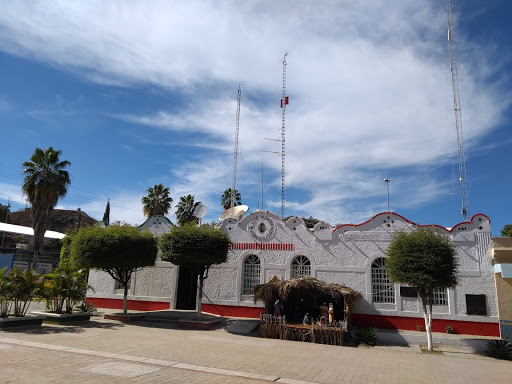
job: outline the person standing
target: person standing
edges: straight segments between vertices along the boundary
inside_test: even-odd
[[[281,311],[283,308],[282,304],[281,304],[280,300],[276,300],[275,304],[274,305],[274,314],[276,317],[280,317],[281,315]]]
[[[323,303],[321,307],[320,306],[321,316],[321,323],[323,319],[324,323],[328,319],[329,315],[329,308],[328,308],[326,303]]]

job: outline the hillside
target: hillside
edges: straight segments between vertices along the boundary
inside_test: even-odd
[[[62,233],[65,233],[72,230],[76,230],[78,221],[79,212],[75,210],[62,210],[54,209],[51,215],[48,230],[55,231]],[[30,207],[22,210],[9,213],[8,222],[10,224],[32,227],[31,226]],[[80,211],[81,219],[81,226],[89,226],[94,225],[97,221],[85,213],[86,212]]]

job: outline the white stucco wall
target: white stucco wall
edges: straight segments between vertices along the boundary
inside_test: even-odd
[[[318,223],[313,230],[307,229],[301,218],[291,218],[285,223],[275,214],[267,212],[254,212],[241,220],[238,224],[231,221],[223,222],[222,227],[230,236],[233,243],[266,243],[293,244],[293,251],[257,250],[230,250],[228,263],[232,267],[238,265],[238,275],[234,279],[232,271],[230,277],[207,285],[211,295],[215,297],[214,291],[228,291],[235,296],[230,302],[224,297],[215,304],[248,305],[248,298],[241,295],[243,262],[248,255],[255,254],[262,260],[261,275],[261,283],[268,281],[273,275],[283,279],[289,279],[291,275],[291,261],[298,255],[305,255],[311,262],[311,275],[321,280],[343,284],[361,292],[364,298],[355,305],[354,312],[359,313],[418,317],[422,317],[422,309],[418,299],[400,297],[398,284],[395,285],[395,304],[372,303],[371,286],[371,265],[375,259],[386,256],[386,251],[393,237],[393,233],[398,230],[411,231],[419,227],[396,214],[381,214],[360,225],[344,225],[337,228],[329,236],[327,232],[332,227],[327,223]],[[490,228],[489,219],[484,215],[475,215],[470,223],[457,224],[451,232],[438,226],[429,226],[450,237],[457,247],[457,256],[460,264],[459,273],[459,284],[454,290],[448,290],[448,306],[434,306],[433,310],[437,318],[482,322],[497,322],[497,305],[494,287],[494,278],[490,254]],[[466,294],[486,294],[487,316],[470,316],[466,314]],[[258,239],[250,229],[259,222],[258,216],[263,216],[272,221],[276,231],[266,239]],[[212,266],[211,272],[217,268]]]
[[[204,288],[205,302],[220,305],[264,307],[262,303],[253,304],[252,296],[242,296],[243,276],[243,263],[248,255],[257,255],[260,260],[260,283],[266,282],[273,276],[283,279],[291,278],[291,265],[294,258],[300,255],[306,256],[311,262],[311,276],[326,281],[346,285],[362,293],[364,299],[357,302],[354,308],[354,313],[417,317],[422,317],[422,309],[418,299],[400,297],[400,286],[395,284],[395,303],[372,303],[371,265],[377,258],[386,257],[386,251],[393,237],[393,233],[398,230],[412,231],[420,226],[396,214],[386,213],[377,215],[363,224],[355,225],[343,225],[333,229],[329,223],[320,222],[311,230],[306,227],[302,219],[293,217],[284,222],[274,213],[257,211],[246,216],[238,223],[233,219],[225,219],[220,227],[229,235],[234,246],[229,252],[228,261],[221,265],[211,267]],[[474,215],[470,223],[456,224],[451,231],[437,226],[429,226],[450,237],[457,247],[457,255],[460,266],[458,271],[459,285],[454,289],[448,290],[448,306],[434,306],[435,318],[483,322],[498,322],[497,303],[494,285],[494,274],[490,252],[490,222],[486,215]],[[129,298],[138,300],[169,301],[172,309],[176,301],[177,273],[178,268],[169,263],[158,261],[154,267],[144,269],[135,274]],[[112,278],[103,272],[91,271],[89,282],[96,290],[88,295],[99,297],[117,297]],[[470,316],[466,314],[466,294],[486,294],[487,316]],[[158,235],[170,230],[170,226],[161,218],[151,218],[140,228],[146,228]],[[289,250],[249,249],[245,248],[263,248],[263,244],[284,246],[288,245]],[[263,223],[262,232],[257,228]]]

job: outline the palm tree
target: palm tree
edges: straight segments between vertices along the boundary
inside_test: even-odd
[[[176,207],[177,207],[176,214],[177,221],[180,226],[182,226],[188,223],[195,222],[197,223],[197,219],[194,214],[195,208],[201,203],[194,201],[194,195],[187,194],[189,195],[180,197],[180,200]]]
[[[226,189],[221,197],[221,205],[222,205],[224,209],[228,209],[231,207],[232,199],[232,190],[233,189],[230,188]],[[241,194],[235,189],[234,200],[234,204],[232,205],[241,205]]]
[[[32,227],[34,230],[34,256],[32,264],[33,270],[37,266],[38,256],[43,244],[44,236],[49,224],[49,219],[52,212],[59,199],[67,194],[67,188],[70,183],[69,173],[64,169],[71,164],[68,160],[60,161],[59,158],[62,152],[49,147],[45,149],[36,148],[29,161],[21,163],[24,169],[21,173],[25,176],[22,188],[23,193],[28,196],[28,200],[31,204]]]
[[[148,195],[143,197],[141,201],[144,205],[143,210],[144,215],[148,217],[159,215],[163,215],[167,214],[172,204],[173,200],[170,196],[170,192],[169,188],[165,188],[162,184],[154,185],[153,187],[149,187],[146,191]]]

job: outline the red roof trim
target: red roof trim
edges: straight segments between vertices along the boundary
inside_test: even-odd
[[[484,214],[476,214],[472,216],[469,222],[460,222],[454,226],[449,230],[446,228],[436,224],[424,225],[420,225],[411,221],[396,213],[392,212],[384,212],[377,214],[370,219],[362,223],[358,224],[343,224],[336,227],[333,231],[334,232],[343,227],[356,227],[361,226],[368,223],[372,221],[379,216],[384,215],[393,215],[397,216],[407,222],[418,227],[437,227],[442,229],[450,233],[457,227],[464,224],[472,224],[475,216],[483,216],[487,218],[490,224],[490,220],[488,216]]]

